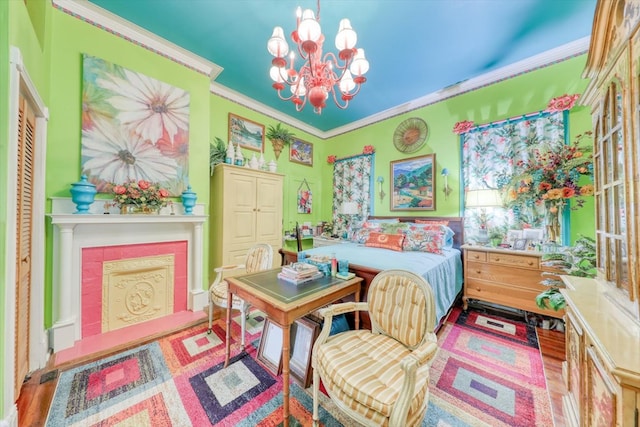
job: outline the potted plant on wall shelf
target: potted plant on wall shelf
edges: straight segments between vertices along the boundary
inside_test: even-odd
[[[543,265],[558,270],[558,272],[545,272],[544,275],[556,276],[556,278],[545,278],[541,283],[549,288],[537,295],[536,300],[537,306],[543,309],[552,309],[557,311],[565,307],[566,303],[565,299],[559,289],[563,287],[563,283],[557,276],[561,274],[592,278],[596,276],[596,244],[594,239],[582,236],[576,240],[576,245],[567,249],[562,252],[544,254],[542,258]]]
[[[271,142],[273,147],[276,159],[278,159],[281,152],[285,146],[289,145],[293,141],[295,136],[292,132],[287,129],[283,127],[281,123],[278,123],[275,127],[271,125],[268,126],[267,131],[265,135]]]
[[[210,143],[210,173],[213,177],[214,169],[215,165],[219,163],[223,163],[225,159],[226,155],[226,145],[221,138],[215,137],[213,142]]]

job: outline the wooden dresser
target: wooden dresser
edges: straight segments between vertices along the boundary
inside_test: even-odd
[[[544,310],[539,308],[535,302],[536,296],[547,288],[540,283],[544,269],[541,262],[542,253],[533,251],[519,251],[482,246],[463,245],[464,261],[464,284],[463,301],[466,310],[469,298],[558,318],[564,316],[564,311]]]

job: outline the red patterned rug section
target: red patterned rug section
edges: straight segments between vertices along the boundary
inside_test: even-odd
[[[473,310],[464,311],[460,308],[456,306],[452,311],[447,322],[455,324],[481,332],[497,336],[533,347],[538,348],[538,342],[535,327],[526,323],[522,320],[518,319],[517,320],[491,313]]]
[[[440,347],[431,369],[431,394],[427,420],[431,421],[456,420],[452,425],[480,425],[486,424],[495,427],[530,427],[535,426],[546,427],[554,425],[541,354],[538,348],[535,330],[524,322],[475,311],[463,312],[456,310],[450,317],[438,339]]]

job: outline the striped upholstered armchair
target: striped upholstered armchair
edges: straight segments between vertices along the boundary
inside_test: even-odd
[[[431,287],[423,278],[405,270],[387,270],[378,274],[370,284],[366,302],[336,304],[323,309],[324,323],[322,331],[314,345],[312,354],[314,407],[313,412],[314,427],[318,425],[318,396],[320,379],[331,398],[341,410],[360,423],[369,426],[384,426],[399,427],[420,425],[426,412],[429,392],[428,386],[430,362],[437,350],[437,341],[434,333],[435,323],[435,306]],[[372,330],[352,330],[329,336],[333,316],[352,311],[368,311],[371,320]]]

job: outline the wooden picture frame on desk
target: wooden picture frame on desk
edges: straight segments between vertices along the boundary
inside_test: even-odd
[[[320,330],[320,325],[312,320],[303,317],[295,321],[291,329],[291,341],[290,372],[295,381],[301,386],[306,389],[311,385],[312,377],[311,357],[313,345],[319,334]]]
[[[283,332],[281,327],[267,318],[266,318],[264,322],[262,334],[256,358],[267,369],[275,375],[280,375],[282,368],[282,358]]]

